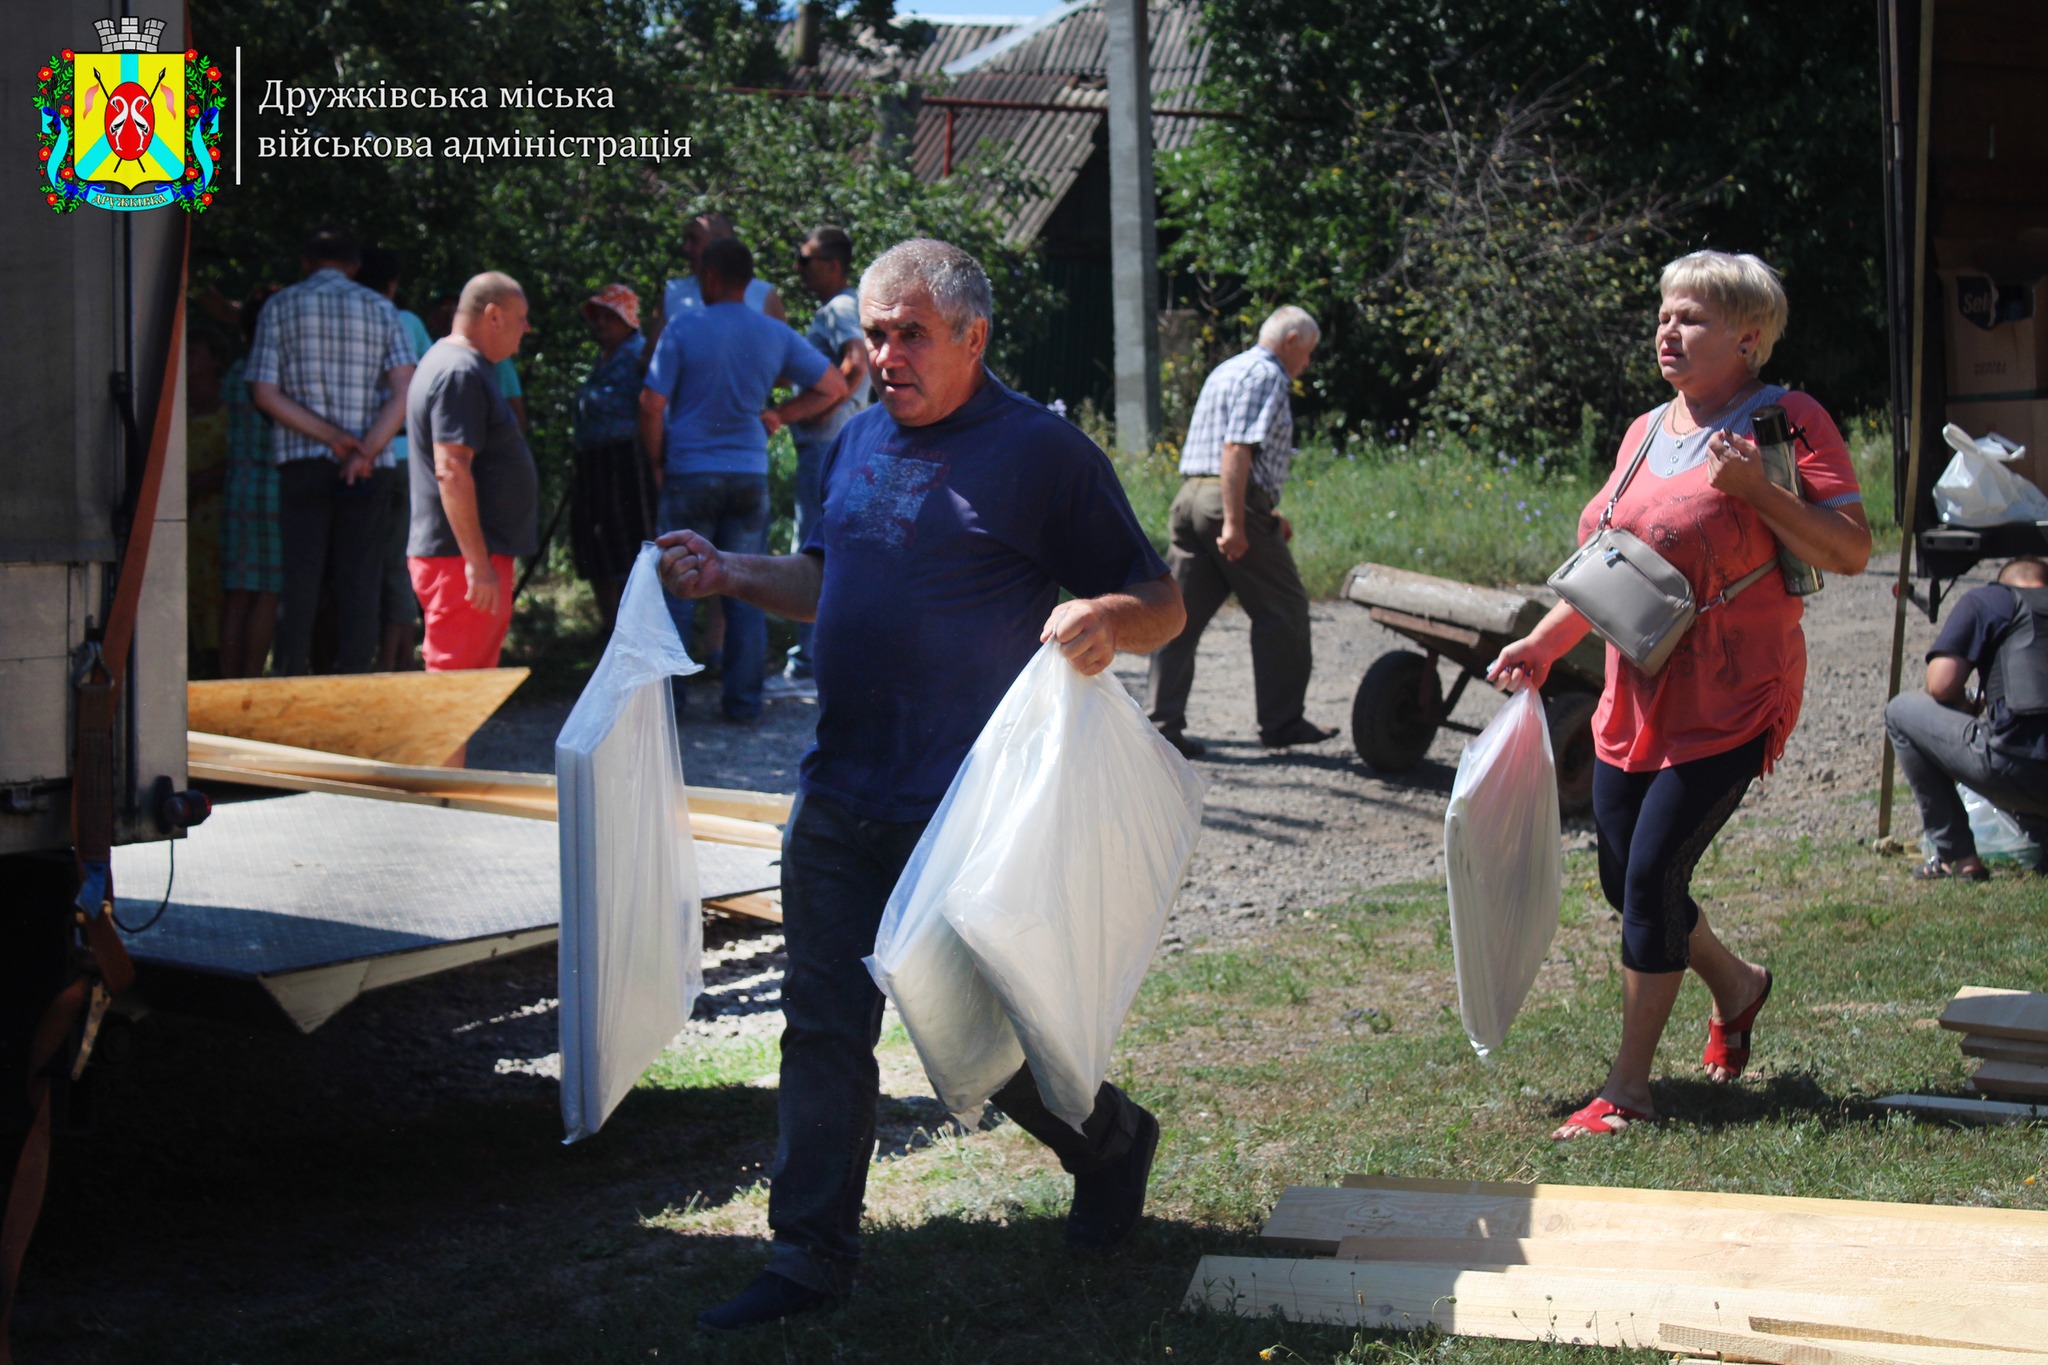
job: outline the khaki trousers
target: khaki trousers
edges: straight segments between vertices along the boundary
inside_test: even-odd
[[[1169,567],[1183,598],[1188,622],[1180,636],[1151,656],[1151,720],[1162,732],[1179,734],[1186,726],[1186,704],[1194,680],[1196,651],[1202,631],[1227,598],[1234,594],[1249,617],[1257,725],[1262,738],[1274,736],[1302,717],[1312,660],[1308,599],[1268,494],[1254,486],[1247,490],[1246,529],[1251,548],[1239,561],[1226,560],[1215,544],[1224,523],[1221,479],[1189,478],[1171,506]]]

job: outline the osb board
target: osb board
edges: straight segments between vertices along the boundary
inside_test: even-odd
[[[524,667],[444,672],[413,672],[192,682],[188,684],[188,725],[192,730],[410,765],[437,766],[467,741],[529,675]]]

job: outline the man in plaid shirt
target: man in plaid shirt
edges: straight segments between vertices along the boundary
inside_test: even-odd
[[[1179,469],[1186,481],[1171,507],[1169,566],[1186,605],[1187,623],[1179,637],[1153,655],[1150,668],[1151,720],[1164,736],[1189,758],[1205,753],[1205,746],[1184,735],[1198,639],[1213,614],[1233,592],[1250,618],[1256,716],[1261,743],[1270,748],[1320,742],[1336,733],[1304,718],[1304,698],[1312,667],[1308,600],[1289,550],[1292,528],[1276,510],[1293,455],[1292,385],[1309,364],[1321,332],[1308,312],[1285,305],[1264,321],[1255,346],[1218,366],[1206,380],[1194,410]]]
[[[315,233],[301,256],[306,278],[272,297],[260,317],[245,371],[254,404],[274,421],[273,450],[278,468],[283,577],[273,671],[282,676],[307,672],[315,617],[325,585],[329,592],[337,626],[336,672],[369,672],[375,660],[380,624],[379,551],[387,536],[388,507],[376,494],[370,471],[393,464],[392,440],[404,427],[406,393],[417,358],[390,299],[352,282],[362,254],[353,233],[332,228]]]

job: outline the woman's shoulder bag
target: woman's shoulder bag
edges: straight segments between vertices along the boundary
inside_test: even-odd
[[[1663,419],[1662,408],[1652,418],[1643,441],[1603,511],[1595,533],[1547,579],[1548,586],[1590,622],[1593,628],[1645,675],[1655,675],[1663,666],[1698,615],[1721,607],[1758,580],[1777,562],[1775,557],[1731,585],[1704,606],[1698,606],[1688,579],[1658,552],[1627,531],[1610,525],[1621,494],[1640,468]]]

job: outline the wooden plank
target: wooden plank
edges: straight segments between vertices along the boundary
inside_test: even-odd
[[[543,793],[522,786],[501,792],[456,789],[444,791],[418,790],[193,762],[188,762],[188,774],[196,781],[228,781],[283,790],[320,792],[552,821],[558,818],[551,784]],[[698,811],[693,805],[689,813],[691,836],[711,842],[772,850],[781,848],[781,832],[771,824]]]
[[[2048,1066],[2048,1043],[2033,1043],[2016,1040],[1966,1035],[1960,1040],[1960,1051],[1967,1056],[1987,1060],[2015,1062],[2035,1066]]]
[[[1974,1034],[2036,1042],[2048,1042],[2048,994],[1983,987],[1963,987],[1938,1018],[1942,1028]]]
[[[1849,1342],[1885,1346],[1909,1346],[1928,1351],[1958,1350],[1955,1344],[1941,1337],[1877,1326],[1865,1326],[1834,1322],[1805,1321],[1752,1316],[1749,1325],[1751,1332],[1799,1339]],[[2048,1354],[2039,1344],[2028,1343],[2001,1348],[2030,1357]],[[1978,1349],[1965,1347],[1970,1355],[1956,1357],[1967,1361],[1975,1358]]]
[[[545,793],[545,804],[553,808],[555,780],[552,774],[397,764],[288,746],[194,732],[188,732],[188,754],[190,762],[211,764],[218,781],[244,780],[225,770],[231,768],[323,778],[416,791],[460,795],[481,794],[519,799],[519,787]],[[794,799],[791,795],[688,785],[685,792],[692,812],[772,824],[786,823]],[[251,785],[280,785],[247,778]]]
[[[1378,1233],[1426,1236],[1519,1236],[1604,1235],[1634,1238],[1682,1239],[1674,1219],[1741,1213],[1809,1229],[1832,1220],[1876,1220],[1872,1237],[1836,1237],[1832,1240],[1874,1244],[1949,1245],[1967,1237],[2002,1236],[2019,1245],[2048,1245],[2048,1212],[1620,1187],[1434,1180],[1372,1175],[1345,1177],[1339,1188],[1291,1187],[1275,1207],[1275,1219],[1300,1217],[1300,1226],[1275,1229],[1279,1236],[1308,1235],[1305,1247],[1329,1255],[1344,1235]],[[1612,1208],[1619,1204],[1657,1211],[1652,1219]],[[1894,1225],[1920,1225],[1910,1239]],[[1723,1234],[1735,1241],[1771,1239]]]
[[[188,683],[188,727],[214,734],[267,741],[406,764],[439,765],[468,740],[529,675],[524,667],[428,673],[416,672],[209,681]]]
[[[1874,1247],[1999,1248],[2010,1255],[2048,1250],[2048,1214],[2011,1211],[1892,1206],[1929,1213],[1930,1218],[1855,1213],[1873,1207],[1845,1201],[1786,1201],[1730,1206],[1679,1201],[1656,1206],[1594,1199],[1459,1196],[1393,1191],[1331,1190],[1300,1186],[1284,1192],[1261,1236],[1273,1251],[1335,1255],[1349,1236],[1391,1236],[1633,1242],[1647,1240],[1830,1247],[1843,1244]],[[1832,1202],[1852,1211],[1837,1213],[1825,1207]]]
[[[1710,1276],[1737,1286],[1757,1277],[1773,1277],[1789,1284],[1819,1271],[1836,1280],[1849,1275],[1872,1280],[1958,1281],[1986,1285],[2021,1285],[2031,1293],[2048,1280],[2048,1245],[2032,1250],[1980,1246],[1967,1260],[1959,1259],[1955,1245],[1920,1247],[1843,1242],[1828,1246],[1824,1260],[1816,1257],[1814,1245],[1725,1240],[1697,1241],[1669,1240],[1654,1232],[1639,1240],[1472,1236],[1356,1235],[1343,1238],[1336,1251],[1337,1259],[1449,1264],[1468,1269],[1504,1270],[1513,1266],[1548,1270],[1640,1272],[1643,1266],[1656,1266],[1659,1273]]]
[[[2048,1067],[2005,1061],[1988,1060],[1983,1062],[1969,1080],[1971,1088],[1980,1092],[2012,1097],[2048,1097]]]
[[[1928,1119],[1986,1125],[2042,1121],[2048,1121],[2048,1104],[1922,1095],[1895,1094],[1874,1101],[1872,1106],[1884,1110],[1909,1113]]]
[[[720,911],[724,913],[779,924],[783,922],[780,891],[763,891],[704,903],[706,908]]]
[[[2048,1339],[2048,1309],[2018,1304],[1973,1302],[1940,1285],[1924,1296],[1750,1289],[1552,1273],[1522,1276],[1412,1264],[1210,1256],[1201,1261],[1183,1303],[1254,1317],[1278,1311],[1295,1321],[1329,1322],[1377,1330],[1415,1330],[1433,1326],[1452,1334],[1618,1347],[1649,1347],[1664,1322],[1687,1322],[1713,1328],[1747,1331],[1750,1317],[1843,1323],[1992,1350],[2028,1349]]]
[[[1712,1355],[1723,1361],[1753,1362],[1757,1365],[2039,1365],[2041,1357],[2035,1353],[1903,1345],[1859,1344],[1855,1345],[1688,1324],[1660,1323],[1658,1343],[1662,1349]]]

